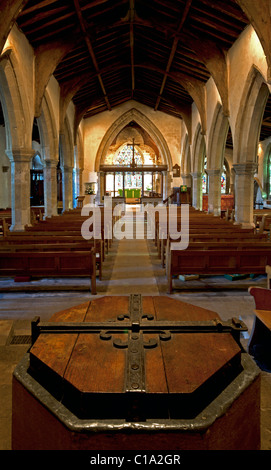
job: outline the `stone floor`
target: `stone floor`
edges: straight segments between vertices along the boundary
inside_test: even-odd
[[[89,281],[85,279],[55,280],[46,279],[33,281],[29,283],[15,283],[9,279],[0,279],[0,396],[1,400],[0,415],[0,450],[11,450],[11,405],[12,401],[11,388],[12,373],[16,365],[28,349],[29,344],[12,344],[13,337],[18,337],[23,341],[30,333],[30,323],[32,318],[37,315],[43,320],[47,320],[56,312],[103,295],[128,295],[132,293],[140,293],[144,295],[167,295],[165,273],[160,264],[154,244],[151,240],[136,239],[128,239],[120,240],[114,239],[105,260],[102,281],[97,280],[98,296],[91,296],[89,289]],[[202,277],[198,280],[184,282],[176,279],[174,283],[174,290],[173,297],[186,302],[212,310],[218,313],[222,319],[226,320],[235,316],[242,318],[248,328],[248,332],[242,340],[245,348],[253,324],[254,312],[254,302],[247,290],[249,285],[265,286],[266,280],[264,276],[253,279],[232,282],[218,276],[213,278],[209,277]],[[267,371],[261,371],[261,383],[262,387],[261,402],[261,450],[271,450],[271,374]]]

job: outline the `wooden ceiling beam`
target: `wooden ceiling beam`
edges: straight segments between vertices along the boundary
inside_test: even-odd
[[[130,12],[129,10],[130,16],[130,45],[131,65],[131,72],[132,90],[131,97],[133,100],[133,96],[135,87],[135,80],[134,61],[134,24],[133,26],[134,18],[134,0],[130,0]]]
[[[27,8],[27,7],[20,13],[20,17],[24,16],[30,13],[35,12],[39,9],[46,7],[52,4],[57,2],[59,0],[45,0],[41,2],[36,2],[34,6]]]
[[[34,24],[37,25],[38,22],[46,20],[48,18],[54,17],[54,21],[61,21],[61,19],[66,17],[62,14],[68,10],[67,6],[62,6],[60,7],[51,9],[48,11],[37,13],[34,14],[36,15],[31,15],[29,18],[24,21],[20,21],[20,24],[22,28],[26,28]],[[46,28],[48,23],[46,23],[46,26],[43,25],[43,29],[45,26]],[[71,15],[70,12],[69,15]]]
[[[212,0],[201,0],[201,3],[206,5],[212,9],[214,11],[216,10],[220,12],[226,16],[226,15],[245,23],[249,23],[246,16],[243,12],[242,10],[238,10],[230,4],[227,1],[226,5],[224,0]]]
[[[99,69],[98,65],[93,48],[86,29],[83,17],[79,3],[79,0],[73,0],[73,1],[78,19],[80,24],[80,27],[90,55],[95,69],[96,71],[100,86],[102,90],[107,107],[110,112],[111,110],[111,106],[108,99],[107,95]]]
[[[27,0],[21,0],[7,1],[1,0],[0,3],[0,55],[5,44],[7,38],[16,20],[23,8],[27,4]]]
[[[28,29],[26,32],[26,35],[31,35],[36,33],[40,33],[40,31],[44,30],[48,31],[48,28],[57,24],[58,23],[65,21],[65,28],[69,27],[69,26],[66,22],[67,19],[74,17],[74,12],[68,12],[68,13],[64,15],[59,18],[55,17],[51,20],[41,25],[37,25],[37,24],[34,20],[33,25],[36,25],[36,27]],[[54,29],[53,34],[56,35],[56,31]],[[72,25],[74,21],[71,21],[70,25]],[[59,33],[59,29],[58,28],[57,33]],[[23,24],[21,27],[23,28]]]
[[[155,107],[155,112],[158,108],[159,104],[165,85],[167,77],[167,73],[169,72],[171,65],[175,55],[179,40],[175,37],[173,41],[173,43],[170,54],[168,60],[165,73],[163,79],[158,98],[157,99]],[[183,13],[183,14],[177,29],[178,34],[181,30],[184,24],[189,13],[192,2],[192,0],[188,0],[186,3]]]

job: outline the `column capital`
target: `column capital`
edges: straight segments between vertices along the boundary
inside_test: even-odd
[[[193,178],[201,178],[203,173],[204,172],[192,172],[190,173]]]
[[[44,160],[45,164],[46,167],[49,168],[53,167],[57,167],[58,163],[58,159],[51,159],[49,160]]]
[[[74,169],[72,166],[64,165],[62,167],[61,165],[61,170],[65,172],[73,172],[73,168]]]
[[[234,170],[237,175],[254,175],[257,171],[258,167],[257,163],[253,162],[244,162],[246,163],[241,163],[233,164],[233,166]]]
[[[210,176],[217,176],[221,175],[222,171],[221,169],[206,169],[206,171],[209,177]]]
[[[36,151],[32,149],[27,149],[21,148],[23,149],[9,149],[5,151],[6,154],[11,162],[30,162],[35,155],[36,153]]]

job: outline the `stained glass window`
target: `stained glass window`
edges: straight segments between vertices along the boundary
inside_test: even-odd
[[[117,154],[113,161],[113,165],[127,166],[131,166],[133,159],[133,146],[132,144],[128,144],[122,147],[122,148]],[[134,158],[136,165],[143,165],[142,157],[138,150],[134,146]]]
[[[221,176],[221,194],[226,194],[226,168],[225,163],[223,166],[223,170]]]
[[[204,162],[204,169],[202,177],[202,193],[204,194],[208,193],[208,175],[206,171],[207,165],[207,157],[205,157]]]

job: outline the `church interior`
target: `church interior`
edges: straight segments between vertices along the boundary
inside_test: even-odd
[[[271,450],[271,0],[0,0],[0,392],[2,401],[0,415],[0,450],[73,449],[88,444],[88,449],[124,449],[132,445],[124,431],[129,426],[128,437],[135,429],[140,449]],[[101,418],[123,421],[123,416],[113,415],[115,400],[133,396],[141,403],[145,398],[152,417],[164,423],[162,398],[154,398],[151,406],[146,391],[155,390],[150,396],[164,396],[163,382],[169,391],[170,423],[161,424],[171,431],[154,432],[147,417],[144,422],[138,405],[133,404],[133,417],[115,433],[120,443],[103,435],[104,428],[95,431],[95,438],[85,436],[80,444],[80,433],[75,443],[68,432],[60,430],[61,438],[55,436],[59,427],[58,417],[50,433],[51,418],[42,402],[40,410],[37,406],[40,386],[58,384],[55,369],[60,370],[60,354],[74,349],[74,366],[70,358],[65,365],[67,400],[72,410],[77,396],[75,379],[82,382],[90,401],[100,407],[97,371],[103,362],[112,370],[100,372],[112,390],[112,406],[101,406]],[[141,378],[126,371],[126,395],[118,391],[119,366],[113,357],[115,352],[126,369],[132,352],[128,338],[126,347],[122,339],[116,338],[113,347],[105,334],[92,355],[91,385],[84,378],[90,367],[74,369],[87,346],[79,339],[93,334],[80,334],[75,328],[70,335],[42,333],[42,322],[102,322],[122,313],[133,340],[135,332],[141,337],[152,311],[157,327],[165,321],[172,323],[170,332],[161,330],[159,340],[142,341]],[[194,401],[200,392],[205,398],[203,410],[215,410],[224,392],[217,384],[221,380],[230,396],[231,406],[211,423],[208,432],[199,431],[200,437],[186,432],[183,421],[192,422],[201,429]],[[30,356],[30,369],[44,375],[33,392],[23,388],[26,372],[22,372],[21,361]],[[175,388],[184,397],[190,384],[203,381],[186,408],[192,412],[182,415]],[[177,335],[187,345],[182,365],[167,366],[167,354],[174,365],[173,345]],[[166,379],[157,379],[156,362],[149,359],[161,347]],[[33,345],[33,319],[38,316],[41,324],[38,337]],[[241,395],[228,391],[245,376]],[[197,331],[181,335],[184,321]],[[216,342],[213,326],[219,323],[221,344]],[[82,403],[87,419],[91,419],[90,404]],[[185,231],[189,240],[183,249],[176,244],[183,240]],[[212,320],[209,334],[199,329]],[[77,343],[63,343],[67,335],[70,342],[76,331]],[[149,438],[143,443],[136,424]],[[98,236],[93,227],[98,213]],[[146,207],[154,208],[150,220]],[[228,370],[238,369],[233,379]],[[238,353],[235,341],[239,327]],[[219,389],[213,403],[210,397]],[[179,376],[187,374],[181,385]],[[169,230],[174,219],[174,234]]]

